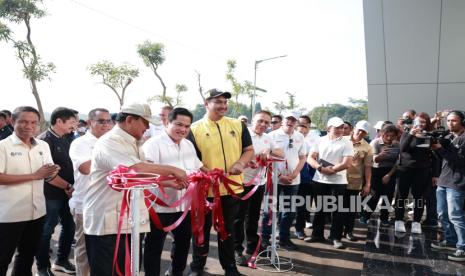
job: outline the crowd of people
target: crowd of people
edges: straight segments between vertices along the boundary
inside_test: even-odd
[[[387,208],[379,208],[378,227],[394,227],[396,233],[408,233],[405,222],[407,206],[413,205],[413,217],[410,232],[414,236],[422,233],[422,227],[442,227],[442,239],[431,245],[434,249],[449,250],[448,258],[453,261],[465,261],[465,114],[457,110],[434,114],[433,119],[425,112],[406,111],[396,123],[381,120],[372,127],[367,121],[347,122],[336,116],[327,121],[326,135],[320,136],[312,131],[311,118],[292,110],[279,115],[262,110],[254,114],[250,123],[245,115],[237,119],[227,117],[229,92],[211,89],[205,102],[206,115],[194,123],[191,111],[181,107],[164,107],[153,117],[149,105],[136,103],[123,105],[119,113],[114,116],[105,108],[91,109],[86,120],[79,120],[78,111],[61,107],[52,111],[49,129],[39,135],[40,114],[34,107],[24,106],[0,112],[0,275],[5,275],[16,251],[11,275],[29,275],[35,258],[38,275],[53,275],[53,270],[80,275],[113,275],[116,269],[125,268],[125,236],[132,232],[125,221],[119,229],[122,193],[109,187],[107,177],[119,165],[135,172],[171,176],[170,180],[161,182],[164,192],[157,189],[150,190],[156,197],[164,197],[168,205],[181,199],[189,185],[188,174],[198,171],[208,173],[215,169],[222,169],[229,180],[242,184],[227,187],[221,182],[217,195],[210,189],[206,199],[221,205],[226,237],[217,234],[219,262],[227,275],[241,275],[236,266],[247,266],[253,255],[270,247],[271,232],[270,213],[262,208],[268,171],[259,167],[272,159],[285,160],[276,164],[278,179],[277,188],[280,200],[278,213],[279,247],[291,251],[300,249],[291,239],[299,239],[309,243],[330,242],[335,249],[344,249],[343,239],[357,241],[353,231],[357,216],[362,225],[375,218],[372,213],[385,202]],[[190,217],[186,216],[171,232],[173,237],[170,268],[163,275],[183,275],[191,245],[193,253],[188,275],[202,275],[207,261],[212,223],[212,212],[208,212],[203,227],[203,243],[198,243],[193,236]],[[162,253],[167,234],[152,221],[145,203],[141,201],[139,227],[143,240],[143,263],[145,275],[160,275]],[[164,226],[177,222],[189,206],[182,204],[176,207],[151,205]],[[57,224],[61,224],[55,261],[50,260],[50,241]],[[355,198],[367,199],[363,211],[352,207]],[[338,208],[328,210],[324,203],[329,197]],[[324,227],[330,223],[329,237],[324,236]],[[74,241],[74,265],[69,259]],[[297,197],[305,200],[294,209]],[[113,257],[116,248],[118,252],[115,267]],[[368,138],[375,128],[377,137]],[[117,232],[124,234],[119,240]]]

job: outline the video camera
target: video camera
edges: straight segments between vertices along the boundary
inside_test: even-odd
[[[430,142],[431,144],[435,144],[439,143],[444,144],[440,141],[447,140],[447,138],[445,138],[449,133],[450,132],[443,127],[439,127],[439,128],[430,132],[423,133],[424,136],[430,138]]]

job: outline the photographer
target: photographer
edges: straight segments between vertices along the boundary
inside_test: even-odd
[[[432,132],[432,126],[430,118],[428,114],[420,112],[414,121],[413,126],[410,130],[403,133],[400,140],[400,159],[398,171],[399,182],[396,208],[395,215],[396,216],[395,227],[395,232],[406,232],[404,220],[405,207],[409,191],[412,193],[414,202],[414,216],[412,226],[411,233],[420,235],[422,231],[420,222],[422,217],[424,206],[423,195],[432,190],[433,182],[435,186],[439,172],[439,166],[438,159],[429,146],[431,137],[426,132]]]
[[[456,251],[448,256],[449,260],[465,262],[465,213],[464,209],[465,195],[465,118],[464,112],[458,111],[451,111],[447,117],[447,125],[450,131],[449,135],[440,138],[432,144],[432,149],[443,158],[442,169],[437,185],[437,210],[444,232],[445,239],[436,244],[432,243],[432,248],[447,249],[451,245],[456,245]]]

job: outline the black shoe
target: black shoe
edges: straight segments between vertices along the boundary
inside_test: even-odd
[[[352,234],[354,233],[347,233],[345,236],[347,240],[354,242],[359,240]]]
[[[296,231],[295,234],[296,238],[300,240],[303,240],[307,237],[305,233],[303,232],[305,231]]]
[[[38,269],[35,275],[38,276],[55,276],[50,269],[51,268],[41,268],[43,269]]]
[[[66,260],[62,261],[57,260],[52,266],[52,269],[57,271],[61,271],[66,273],[69,274],[75,274],[76,270],[75,265],[71,263],[67,258]]]
[[[232,268],[229,268],[225,270],[225,276],[245,276],[245,275],[240,273],[237,269],[236,267]]]
[[[280,240],[279,242],[279,246],[284,249],[291,250],[296,250],[299,248],[289,239],[285,240]]]
[[[236,265],[243,266],[247,266],[247,258],[241,253],[243,252],[239,252],[235,251],[235,257]]]
[[[326,242],[326,239],[323,237],[319,237],[311,236],[306,238],[305,237],[304,241],[310,243],[315,243],[317,242],[322,243]]]

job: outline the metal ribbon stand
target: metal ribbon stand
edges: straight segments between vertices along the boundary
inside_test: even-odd
[[[141,190],[137,188],[131,190],[131,202],[130,206],[131,214],[131,271],[133,276],[139,276],[139,261],[140,257],[139,255],[140,249],[139,244],[140,246],[140,231],[139,227],[140,221],[140,217],[139,202],[140,198]]]
[[[275,161],[273,164],[273,174],[272,178],[273,182],[272,210],[272,216],[268,219],[272,219],[272,225],[271,246],[269,246],[263,251],[258,254],[255,263],[257,268],[265,271],[272,272],[287,272],[293,269],[294,265],[289,251],[280,248],[277,244],[276,238],[277,222],[277,216],[278,204],[279,202],[277,193],[278,177],[277,170],[278,172],[277,164]],[[265,211],[269,210],[269,195],[265,195]],[[283,253],[289,256],[284,258]]]

